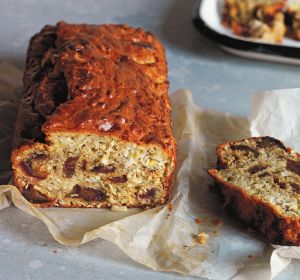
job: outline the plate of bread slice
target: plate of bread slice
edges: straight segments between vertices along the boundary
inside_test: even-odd
[[[274,0],[199,0],[195,6],[193,22],[196,28],[205,36],[219,44],[221,48],[232,54],[245,57],[285,63],[300,64],[300,1]]]

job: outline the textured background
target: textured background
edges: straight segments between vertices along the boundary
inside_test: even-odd
[[[10,62],[20,67],[24,67],[25,53],[29,38],[45,24],[53,24],[59,20],[63,20],[71,22],[104,23],[126,23],[130,25],[137,26],[153,31],[166,47],[169,66],[169,78],[171,85],[171,92],[180,88],[187,88],[192,90],[196,103],[202,107],[218,109],[241,115],[247,115],[250,111],[250,98],[253,93],[262,90],[270,89],[299,87],[299,67],[281,64],[275,64],[237,58],[224,53],[215,45],[200,36],[191,23],[194,1],[190,0],[84,0],[79,1],[61,0],[8,0],[0,0],[0,62]],[[189,278],[171,274],[154,272],[132,261],[115,246],[107,242],[99,240],[91,242],[79,248],[68,248],[60,246],[51,238],[43,224],[18,210],[13,207],[0,211],[0,279],[118,279],[187,279]],[[291,264],[277,279],[299,279],[300,267],[299,261]]]

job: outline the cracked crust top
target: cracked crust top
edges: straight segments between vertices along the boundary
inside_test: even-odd
[[[139,207],[151,207],[165,203],[170,194],[176,158],[176,143],[171,130],[171,106],[168,94],[167,66],[163,47],[151,33],[138,28],[133,28],[126,25],[104,25],[70,24],[60,22],[55,26],[47,26],[31,39],[28,51],[24,80],[23,96],[19,106],[12,157],[15,184],[28,201],[42,207],[56,206],[65,207],[96,207],[100,208],[116,206]]]
[[[167,68],[164,51],[162,46],[151,33],[124,25],[103,25],[71,24],[61,22],[54,26],[47,26],[38,34],[32,38],[28,52],[27,64],[24,76],[24,91],[17,119],[15,142],[15,146],[19,147],[25,143],[36,141],[43,142],[48,139],[51,134],[57,132],[74,132],[116,136],[122,140],[134,142],[140,144],[153,144],[161,146],[174,160],[176,145],[172,134],[170,114],[171,108],[168,93]]]

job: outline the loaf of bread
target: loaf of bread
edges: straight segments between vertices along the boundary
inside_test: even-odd
[[[225,4],[222,21],[223,25],[231,28],[234,34],[241,36],[272,43],[281,42],[286,32],[284,11],[286,0],[225,0]]]
[[[223,194],[225,201],[225,206],[235,213],[241,220],[258,231],[271,242],[275,244],[300,246],[300,155],[290,149],[285,147],[280,141],[270,137],[261,137],[259,138],[251,138],[235,142],[227,143],[220,145],[217,150],[218,159],[217,168],[209,170],[209,173],[217,183],[217,189]]]
[[[171,131],[171,107],[168,95],[167,66],[163,47],[151,33],[124,25],[105,25],[69,24],[61,22],[54,26],[46,26],[31,39],[28,51],[24,80],[24,89],[17,117],[12,164],[15,184],[26,199],[40,207],[58,206],[63,207],[86,207],[109,208],[115,206],[140,207],[152,207],[165,203],[169,197],[176,158],[176,143]]]

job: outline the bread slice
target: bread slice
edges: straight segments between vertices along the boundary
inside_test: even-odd
[[[15,148],[12,154],[12,162],[15,184],[26,199],[38,206],[85,207],[109,208],[115,206],[140,207],[152,207],[165,203],[170,195],[176,158],[176,143],[171,130],[171,106],[168,94],[167,67],[163,45],[149,32],[124,25],[103,25],[69,24],[61,22],[54,26],[47,26],[30,40],[24,77],[24,90],[17,117],[15,136]]]
[[[285,147],[283,143],[276,139],[269,137],[256,137],[233,142],[231,142],[220,145],[217,149],[217,154],[218,158],[217,169],[210,169],[209,173],[217,183],[218,189],[223,195],[225,200],[225,206],[235,213],[241,220],[258,231],[271,242],[275,244],[300,246],[300,155],[289,148]]]

